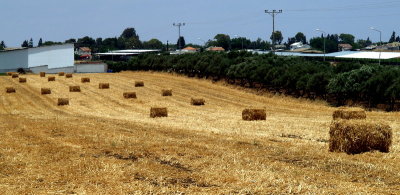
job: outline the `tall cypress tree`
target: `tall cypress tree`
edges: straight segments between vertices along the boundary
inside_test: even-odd
[[[396,38],[396,34],[394,30],[389,41],[389,43],[391,43],[395,42]]]
[[[21,45],[21,47],[28,47],[29,45],[28,46],[28,42],[29,41],[25,40],[24,41]]]
[[[31,48],[33,47],[33,39],[31,38],[28,44],[28,47]]]
[[[40,38],[38,43],[38,47],[41,47],[43,44],[42,38]]]

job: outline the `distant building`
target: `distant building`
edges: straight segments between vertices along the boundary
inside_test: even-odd
[[[92,53],[90,48],[88,47],[80,47],[76,49],[75,54],[78,55],[79,55],[80,59],[84,59],[88,60],[92,59]]]
[[[183,52],[190,53],[194,53],[198,51],[198,49],[191,47],[185,47],[187,48],[183,48],[182,51]]]
[[[297,42],[290,45],[290,50],[295,51],[293,50],[304,49],[308,49],[312,47],[308,46],[310,45],[304,44],[301,42]]]
[[[393,50],[391,51],[396,50],[400,50],[400,42],[394,42],[386,44],[388,50]]]
[[[222,52],[226,50],[222,47],[209,47],[205,50],[208,51],[218,51]]]
[[[352,48],[352,45],[348,44],[338,44],[338,50],[341,51],[348,51],[352,50],[353,46]]]
[[[104,53],[95,53],[95,55],[99,57],[100,60],[119,61],[124,61],[128,60],[133,56],[137,56],[142,54],[153,53],[160,53],[161,51],[162,50],[150,49],[130,49],[128,50],[117,50],[111,51]]]
[[[0,72],[10,72],[15,71],[20,68],[27,69],[32,69],[36,67],[41,67],[45,66],[50,69],[69,67],[74,67],[74,44],[63,44],[61,45],[43,46],[39,47],[29,48],[20,48],[12,50],[8,50],[0,51]]]

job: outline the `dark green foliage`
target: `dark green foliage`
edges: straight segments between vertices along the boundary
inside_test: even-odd
[[[42,38],[40,38],[38,43],[38,47],[41,47],[43,44]]]
[[[139,56],[131,58],[128,62],[109,62],[109,68],[116,72],[124,70],[150,70],[172,72],[183,74],[191,77],[196,76],[200,78],[209,78],[214,80],[225,79],[229,82],[248,87],[259,87],[261,86],[273,91],[277,91],[296,96],[302,96],[310,98],[316,98],[331,99],[333,96],[337,104],[342,104],[347,100],[351,100],[361,102],[368,102],[368,105],[373,106],[380,103],[390,104],[392,109],[400,97],[400,68],[389,66],[380,66],[375,64],[345,63],[339,63],[335,65],[331,65],[328,63],[297,57],[282,57],[271,54],[263,55],[252,54],[247,52],[240,52],[236,51],[228,53],[208,52],[180,55],[156,55],[152,54]]]

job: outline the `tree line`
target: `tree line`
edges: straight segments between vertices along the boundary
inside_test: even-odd
[[[326,100],[337,106],[346,104],[350,101],[359,103],[367,107],[374,107],[380,104],[386,104],[388,110],[398,109],[396,105],[398,106],[400,97],[400,68],[395,66],[380,66],[376,64],[353,62],[338,63],[334,65],[326,62],[316,61],[300,57],[285,57],[268,54],[259,55],[246,52],[231,52],[227,53],[209,52],[202,52],[202,53],[179,55],[155,55],[151,54],[134,57],[125,62],[108,62],[110,69],[115,72],[126,70],[158,71],[173,72],[186,75],[191,77],[208,78],[216,81],[223,79],[232,84],[236,84],[246,87],[265,89],[270,91],[300,97],[308,98],[312,99],[319,98]]]

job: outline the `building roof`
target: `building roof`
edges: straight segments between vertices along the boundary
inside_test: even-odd
[[[91,52],[91,49],[88,47],[81,47],[78,49],[84,52]]]
[[[338,44],[338,47],[341,48],[350,48],[351,50],[352,46],[352,45],[345,43],[347,44]]]
[[[206,49],[209,51],[224,51],[226,50],[222,47],[210,47]]]
[[[190,47],[187,47],[181,50],[193,51],[197,51],[197,49],[189,46]]]

